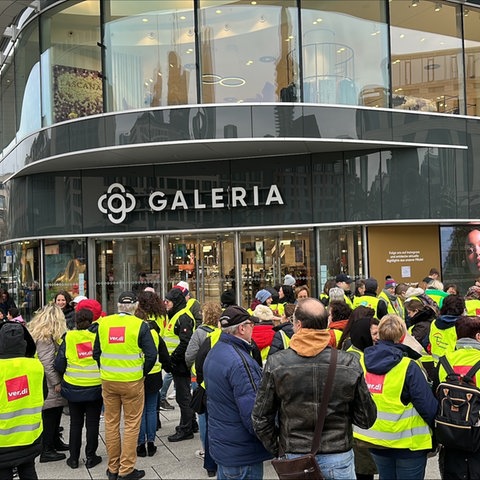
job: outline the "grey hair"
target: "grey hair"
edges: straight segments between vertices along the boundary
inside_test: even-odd
[[[228,333],[229,334],[234,335],[238,332],[239,326],[247,322],[242,322],[242,323],[235,325],[222,328],[222,332]]]
[[[128,313],[133,315],[135,312],[138,306],[138,301],[134,303],[129,304],[123,303],[118,303],[117,305],[117,309],[118,313]]]

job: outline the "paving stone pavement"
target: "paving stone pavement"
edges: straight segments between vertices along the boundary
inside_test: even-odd
[[[162,428],[157,431],[156,443],[158,450],[153,457],[138,458],[136,468],[144,469],[146,473],[144,479],[149,480],[160,479],[164,480],[187,479],[207,479],[208,475],[203,468],[203,461],[195,456],[195,451],[201,448],[200,437],[196,433],[194,439],[174,443],[168,442],[167,436],[175,432],[175,427],[178,423],[180,414],[178,406],[173,411],[161,411]],[[39,480],[87,480],[106,479],[106,454],[103,418],[100,425],[100,433],[101,437],[98,452],[103,458],[103,462],[92,469],[86,469],[84,451],[81,455],[79,469],[72,469],[66,465],[65,460],[61,461],[41,464],[37,461],[36,467]],[[429,459],[427,467],[426,480],[436,480],[440,478],[438,467],[437,456]],[[264,480],[278,479],[268,460],[264,470]],[[69,419],[68,415],[62,415],[62,423],[64,430],[64,440],[68,442]]]

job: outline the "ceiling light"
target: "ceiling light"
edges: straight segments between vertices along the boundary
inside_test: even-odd
[[[419,3],[420,0],[412,0],[411,7],[417,7]]]
[[[435,5],[434,11],[437,12],[441,10],[442,6],[443,5],[439,2],[438,1]]]

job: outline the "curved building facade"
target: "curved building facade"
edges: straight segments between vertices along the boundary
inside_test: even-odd
[[[8,1],[0,46],[0,173],[2,181],[0,229],[2,257],[0,279],[27,316],[61,290],[98,298],[106,309],[112,309],[119,292],[136,286],[140,272],[161,292],[185,278],[200,301],[217,300],[224,289],[234,287],[240,303],[247,307],[259,288],[280,283],[287,272],[318,296],[326,280],[342,273],[359,278],[392,276],[399,282],[416,283],[433,267],[440,269],[444,283],[453,282],[465,290],[480,273],[480,231],[475,229],[480,215],[480,2],[383,0],[158,0]]]

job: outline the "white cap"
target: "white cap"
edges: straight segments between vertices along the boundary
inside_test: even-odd
[[[181,281],[177,283],[177,286],[179,286],[187,290],[189,290],[189,287],[188,282],[184,281]]]
[[[85,296],[81,295],[77,295],[77,296],[73,298],[72,302],[74,303],[78,303],[84,300],[85,300],[89,299]]]

